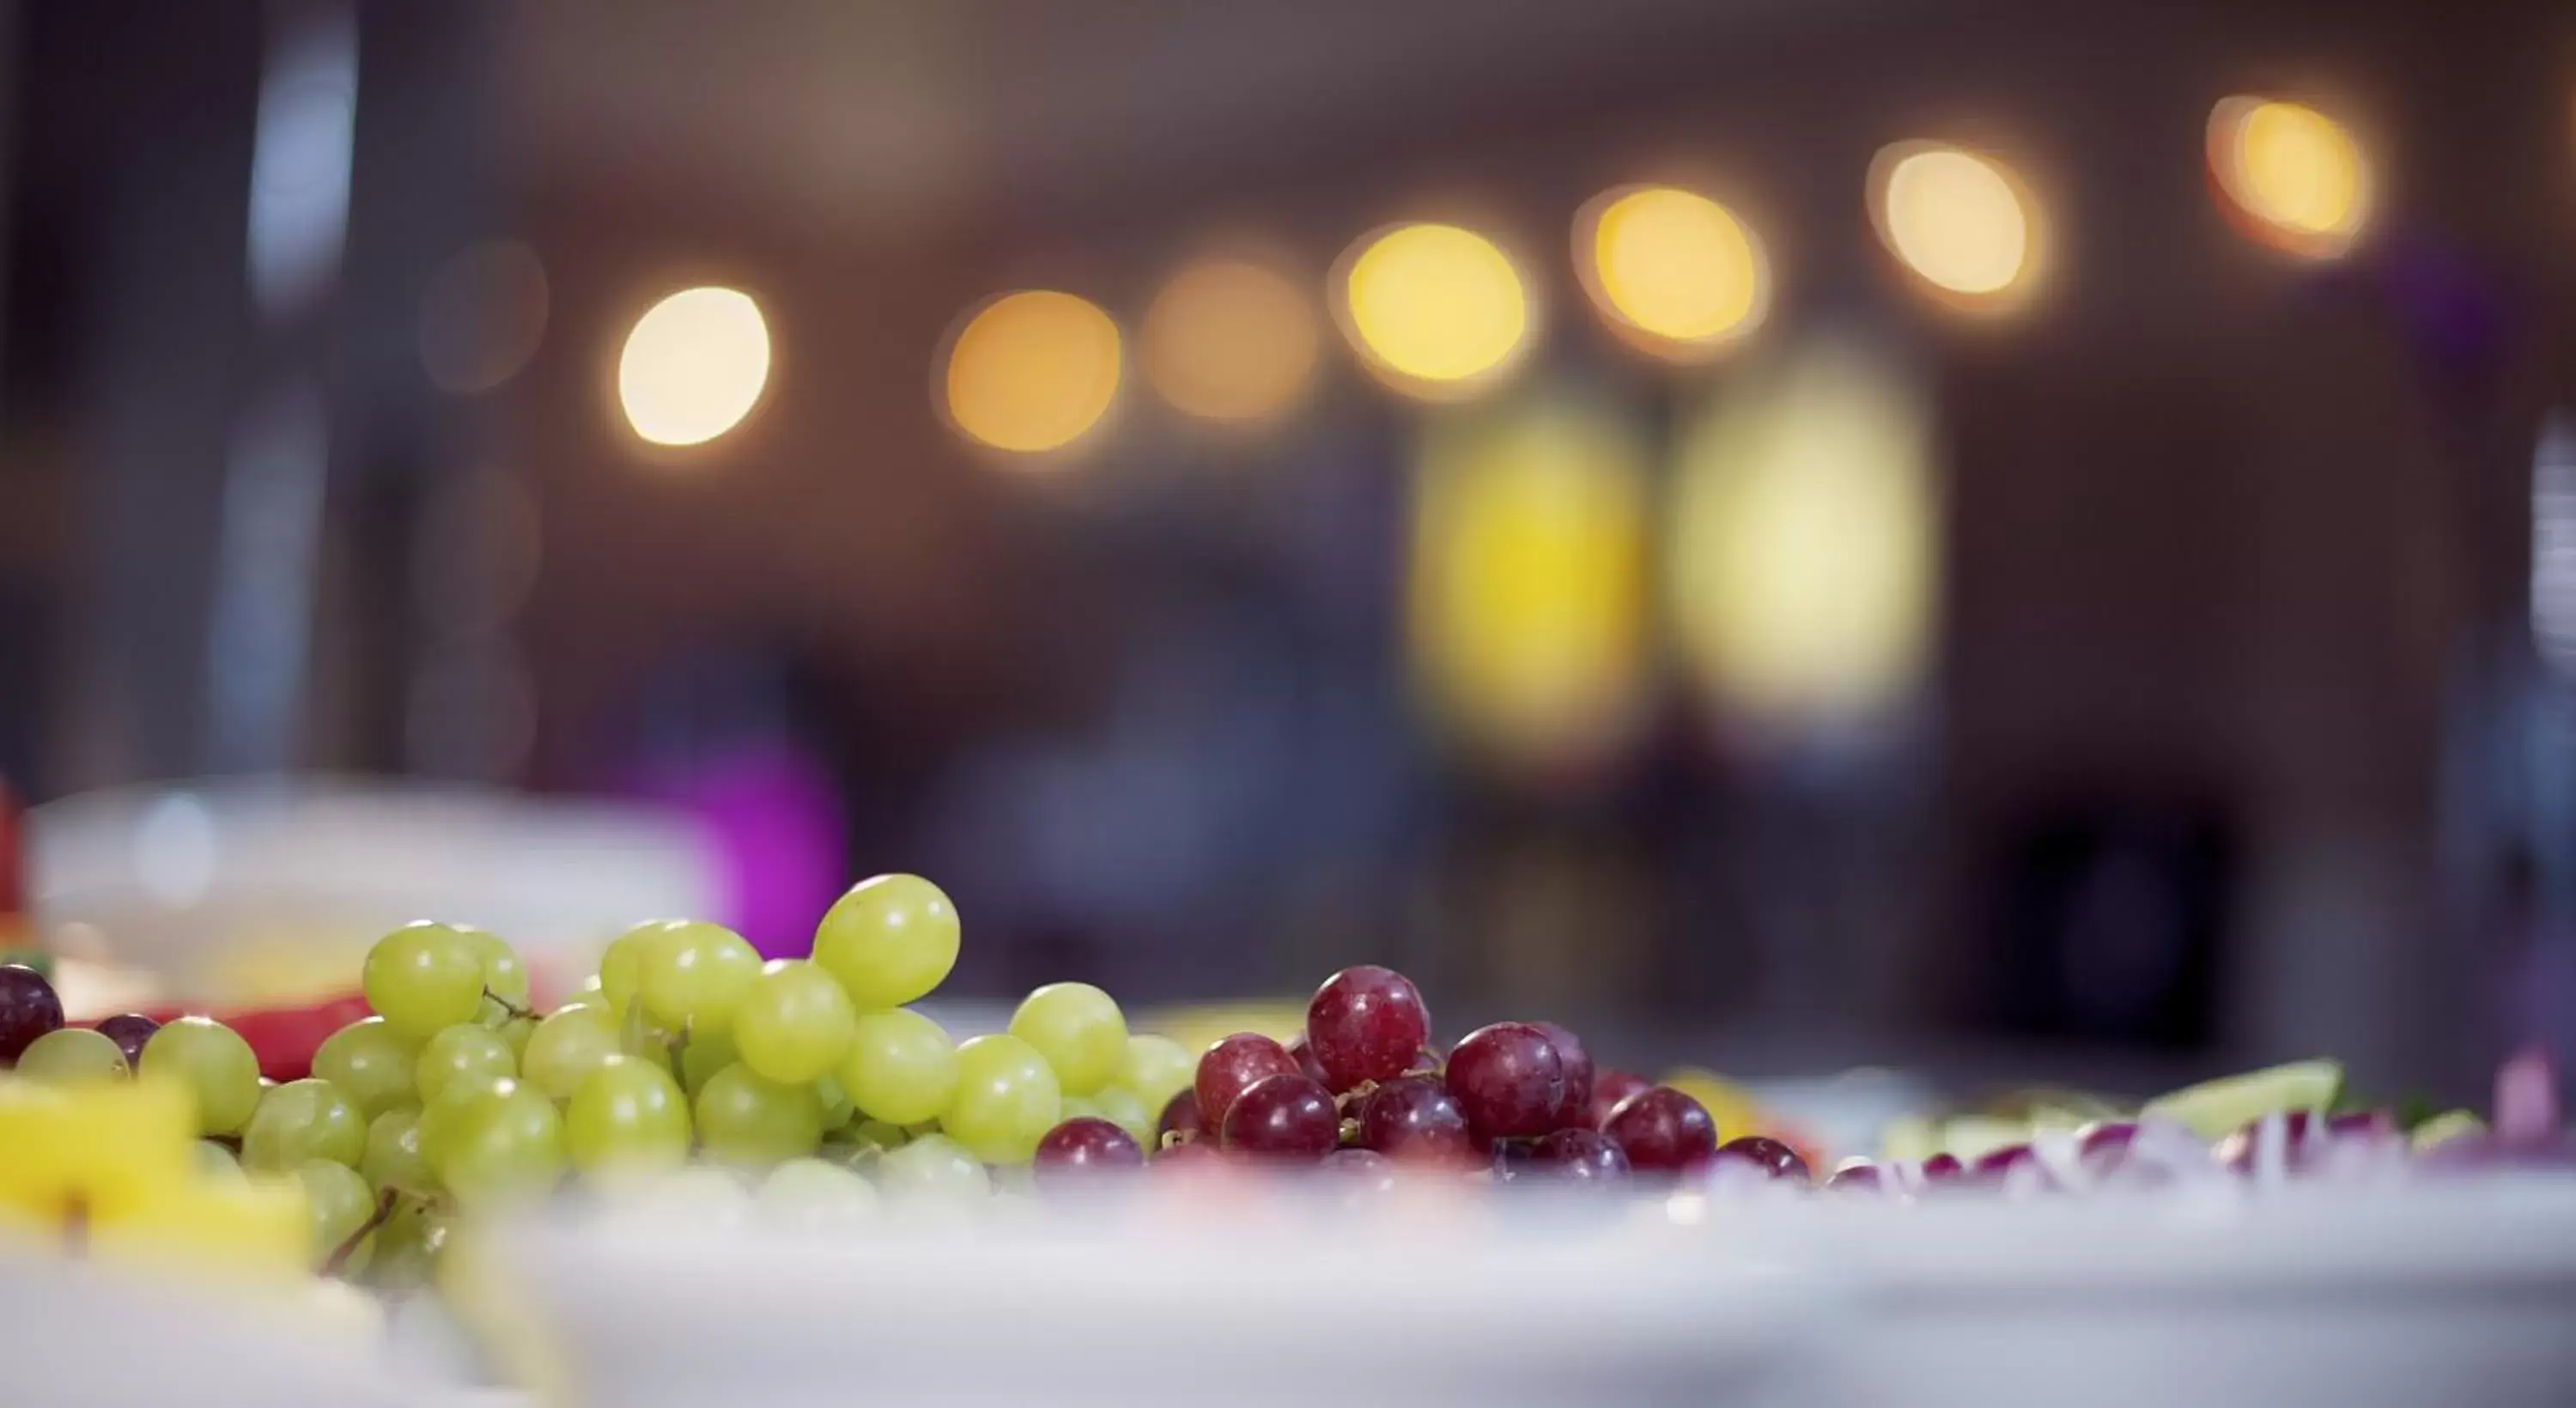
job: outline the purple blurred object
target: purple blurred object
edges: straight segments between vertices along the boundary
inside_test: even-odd
[[[725,899],[720,919],[744,935],[764,957],[799,957],[810,951],[815,924],[851,878],[846,873],[846,819],[829,771],[811,755],[782,742],[760,742],[731,750],[702,765],[657,773],[640,789],[648,796],[695,817],[705,828],[720,869]]]
[[[2560,1142],[2562,1117],[2554,1067],[2545,1048],[2532,1045],[2505,1062],[2497,1072],[2493,1101],[2493,1129],[2496,1142],[2510,1148],[2548,1146]]]

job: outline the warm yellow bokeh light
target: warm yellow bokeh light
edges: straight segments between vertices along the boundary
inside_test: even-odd
[[[1455,399],[1491,384],[1514,365],[1527,343],[1532,314],[1523,281],[1508,256],[1486,237],[1453,225],[1413,223],[1371,236],[1346,262],[1338,305],[1347,334],[1372,371],[1401,391],[1435,399]]]
[[[1417,678],[1435,715],[1461,738],[1498,763],[1557,776],[1607,761],[1642,720],[1647,671],[1648,495],[1643,450],[1618,416],[1591,403],[1550,397],[1431,427],[1418,472],[1408,589],[1411,644]]]
[[[2214,107],[2209,126],[2209,161],[2218,185],[2260,238],[2292,252],[2319,259],[2340,254],[2351,247],[2367,217],[2372,184],[2366,158],[2351,133],[2326,115],[2299,104],[2233,96]]]
[[[1072,294],[1047,289],[1009,293],[987,303],[970,317],[951,343],[944,381],[947,414],[959,431],[982,444],[1005,451],[1033,453],[1063,448],[1094,427],[1114,403],[1121,376],[1121,336],[1113,320],[1095,304]]]
[[[685,446],[709,441],[736,426],[758,402],[768,378],[771,356],[768,334],[760,309],[748,295],[726,287],[697,287],[669,295],[640,318],[625,341],[618,368],[619,397],[627,417],[641,439],[658,445]]]
[[[1983,303],[2021,286],[2035,262],[2035,218],[2014,175],[1996,161],[1952,147],[1912,143],[1884,149],[1872,166],[1871,214],[1881,239],[1900,260],[1938,291]]]
[[[1669,187],[1646,187],[1608,194],[1587,207],[1576,221],[1576,260],[1588,294],[1615,329],[1648,351],[1678,360],[1701,360],[1758,325],[1768,307],[1767,267],[1762,249],[1744,225],[1723,206],[1696,193]]]
[[[1911,387],[1862,347],[1830,340],[1805,346],[1783,366],[1758,371],[1686,432],[1677,450],[1667,566],[1672,620],[1686,665],[1726,721],[1777,734],[1869,718],[1900,697],[1918,675],[1929,644],[1937,594],[1938,514],[1927,411]]]
[[[1144,375],[1162,397],[1185,414],[1209,421],[1243,423],[1269,420],[1298,402],[1309,387],[1318,358],[1320,337],[1317,317],[1303,288],[1271,266],[1247,260],[1212,258],[1188,265],[1167,282],[1147,308],[1139,333],[1139,359]]]

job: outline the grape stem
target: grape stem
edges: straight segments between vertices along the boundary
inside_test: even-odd
[[[678,1031],[673,1034],[666,1045],[671,1074],[675,1083],[685,1094],[687,1087],[684,1058],[690,1035],[691,1024],[684,1022]]]
[[[379,1229],[389,1220],[399,1200],[399,1193],[394,1188],[387,1188],[380,1193],[376,1206],[370,1217],[338,1244],[325,1259],[321,1268],[322,1274],[333,1275],[340,1273],[348,1260],[365,1238]]]
[[[487,986],[484,991],[485,998],[493,1002],[503,1010],[509,1019],[514,1020],[533,1017],[537,1015],[532,1008],[513,1002],[495,992]]]

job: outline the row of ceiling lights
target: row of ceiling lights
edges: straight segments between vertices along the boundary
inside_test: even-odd
[[[1411,223],[1378,230],[1357,241],[1335,265],[1325,301],[1341,333],[1373,376],[1404,395],[1435,402],[1467,399],[1506,379],[1530,349],[1537,314],[1521,264],[1488,235],[1455,224]],[[1717,356],[1760,326],[1771,300],[1771,271],[1759,236],[1710,196],[1669,185],[1610,190],[1585,205],[1573,222],[1574,268],[1594,310],[1631,347],[1668,362],[1702,362]],[[1161,287],[1138,322],[1136,360],[1144,378],[1174,410],[1199,421],[1238,426],[1265,424],[1298,405],[1312,384],[1325,336],[1304,284],[1268,258],[1220,253],[1187,265]],[[964,316],[945,347],[936,391],[943,416],[964,438],[994,451],[1034,457],[1064,450],[1094,432],[1118,401],[1127,355],[1120,325],[1097,304],[1067,291],[1022,290],[993,297]],[[2001,160],[1951,145],[1909,141],[1879,152],[1867,179],[1868,211],[1880,241],[1927,292],[1960,309],[1995,310],[2018,305],[2044,269],[2045,223],[2028,185]],[[2208,125],[2208,161],[2218,189],[2248,233],[2297,255],[2330,258],[2350,248],[2371,208],[2368,162],[2344,126],[2301,104],[2240,97],[2218,103]],[[760,309],[746,293],[708,286],[675,293],[645,313],[628,336],[619,363],[620,400],[639,437],[662,446],[701,444],[728,431],[755,407],[767,382],[770,349]]]

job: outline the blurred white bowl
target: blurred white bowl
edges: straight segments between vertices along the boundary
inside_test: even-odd
[[[792,1240],[759,1232],[655,1231],[564,1222],[518,1232],[504,1246],[529,1317],[555,1338],[576,1400],[602,1408],[696,1408],[722,1401],[800,1408],[868,1401],[914,1404],[1406,1404],[1771,1404],[1791,1338],[1814,1318],[1815,1286],[1790,1272],[1619,1236],[1378,1236],[1356,1228],[1338,1236],[1255,1215],[1178,1235],[1096,1226],[914,1228],[871,1237]]]
[[[0,1252],[0,1402],[16,1408],[289,1408],[324,1404],[334,1408],[448,1408],[453,1396],[401,1383],[387,1371],[371,1308],[330,1303],[278,1293],[245,1294],[239,1286],[144,1276],[134,1271],[18,1252]]]
[[[182,975],[201,973],[212,956],[265,947],[331,952],[361,944],[402,923],[428,916],[483,925],[529,950],[587,949],[646,917],[711,914],[721,900],[716,862],[700,831],[684,818],[623,805],[547,800],[471,787],[298,779],[205,782],[122,789],[70,797],[30,809],[27,833],[30,900],[36,922],[49,934],[82,925],[77,943],[101,943],[111,959]]]
[[[2389,1188],[2295,1187],[2270,1196],[2154,1196],[1937,1201],[1910,1207],[1842,1199],[1762,1210],[1720,1237],[1836,1273],[1856,1287],[1855,1317],[1809,1367],[1803,1399],[1832,1408],[1930,1408],[2030,1401],[2095,1408],[2309,1404],[2354,1408],[2473,1403],[2483,1408],[2576,1403],[2576,1179],[2551,1176],[2466,1179]]]

